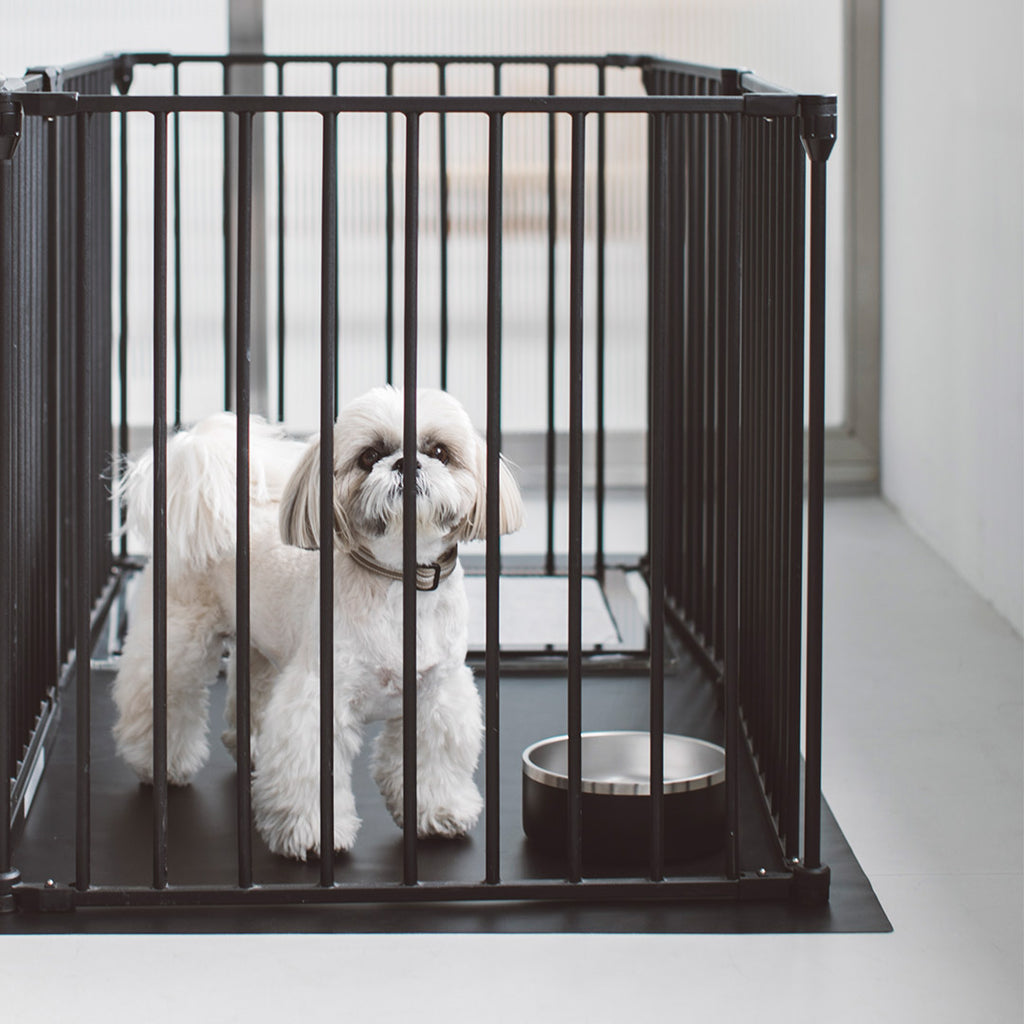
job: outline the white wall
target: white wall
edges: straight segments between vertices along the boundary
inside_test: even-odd
[[[883,150],[882,488],[909,523],[1020,631],[1024,630],[1022,535],[1024,432],[1022,413],[1024,329],[1024,213],[1024,100],[1022,96],[1022,47],[1024,15],[1020,0],[976,0],[972,3],[925,0],[886,0],[883,27]]]
[[[56,66],[122,52],[224,52],[228,43],[227,0],[177,0],[172,4],[149,0],[0,0],[3,29],[0,33],[0,75],[20,76],[28,66]]]

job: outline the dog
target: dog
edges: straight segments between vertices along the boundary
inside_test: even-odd
[[[320,442],[300,444],[254,418],[250,431],[250,679],[253,818],[257,829],[272,852],[301,860],[320,853],[319,678]],[[403,393],[383,386],[355,400],[338,417],[333,434],[334,660],[334,849],[351,850],[360,825],[351,789],[351,771],[367,722],[384,721],[371,757],[372,774],[396,824],[403,826],[402,688],[403,684]],[[473,829],[484,804],[474,779],[484,732],[480,699],[466,659],[468,609],[457,545],[486,534],[486,445],[460,404],[444,391],[424,390],[417,393],[416,544],[417,570],[417,835],[459,837]],[[167,443],[167,777],[170,784],[187,785],[208,759],[208,689],[218,676],[224,643],[235,634],[235,419],[218,413]],[[152,565],[143,570],[112,693],[118,715],[113,731],[118,752],[144,783],[153,778]],[[128,530],[152,543],[152,450],[129,467],[122,485]],[[513,532],[523,523],[523,504],[513,471],[501,458],[498,502],[501,534]],[[233,658],[228,668],[226,747],[235,754]]]

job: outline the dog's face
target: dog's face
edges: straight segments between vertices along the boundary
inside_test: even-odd
[[[334,539],[338,548],[376,547],[378,542],[401,538],[403,516],[404,472],[403,447],[404,401],[402,393],[391,388],[376,388],[351,403],[340,414],[334,430]],[[484,537],[486,522],[486,445],[474,429],[463,407],[446,392],[425,389],[417,393],[417,546],[439,542],[446,544]],[[319,547],[319,503],[320,445],[315,441],[302,459],[285,490],[281,508],[281,532],[285,543],[306,548]],[[502,460],[499,485],[500,532],[512,532],[522,524],[522,507],[518,485]]]

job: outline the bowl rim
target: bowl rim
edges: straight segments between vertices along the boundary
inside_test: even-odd
[[[725,749],[720,745],[695,737],[665,732],[664,741],[677,740],[715,750],[722,755],[722,766],[709,772],[685,778],[664,780],[663,790],[665,794],[681,793],[710,788],[725,781]],[[568,734],[540,739],[527,747],[522,753],[522,770],[525,777],[545,787],[564,790],[568,790],[568,775],[541,767],[532,760],[534,752],[549,745],[568,741]],[[628,796],[651,796],[651,781],[641,782],[605,781],[582,778],[582,792],[601,795]],[[587,738],[641,736],[649,739],[651,733],[641,730],[605,730],[581,733],[581,740]]]

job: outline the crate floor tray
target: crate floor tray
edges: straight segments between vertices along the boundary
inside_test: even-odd
[[[822,856],[832,869],[832,897],[829,905],[805,910],[786,903],[619,903],[600,905],[516,903],[321,906],[317,907],[82,910],[71,913],[19,913],[0,917],[0,932],[296,931],[415,932],[694,932],[889,931],[887,919],[836,822],[825,807]],[[116,757],[110,733],[113,715],[108,672],[95,673],[92,707],[92,880],[95,885],[148,886],[151,881],[152,795]],[[520,755],[532,741],[564,729],[565,691],[563,678],[513,676],[501,682],[502,740],[501,836],[503,881],[562,878],[563,865],[531,848],[521,830]],[[191,787],[170,791],[168,870],[172,886],[235,885],[235,769],[225,749],[215,740],[211,759]],[[25,881],[68,883],[74,878],[74,694],[67,694],[54,747],[14,857]],[[402,873],[402,836],[388,815],[369,775],[366,746],[354,769],[354,790],[363,825],[354,850],[336,859],[337,882],[373,885],[398,881]],[[644,728],[646,678],[598,676],[584,679],[584,729]],[[666,685],[666,716],[670,729],[716,742],[722,724],[714,694],[695,667],[684,662]],[[478,882],[485,876],[483,822],[464,840],[420,842],[420,878]],[[779,870],[769,829],[757,804],[753,771],[746,757],[741,758],[742,835],[741,866],[746,871]],[[318,863],[299,864],[271,855],[256,837],[253,850],[255,882],[317,886]],[[720,855],[672,867],[673,872],[696,877],[722,874],[723,864]],[[214,717],[224,703],[222,685],[212,695]]]

